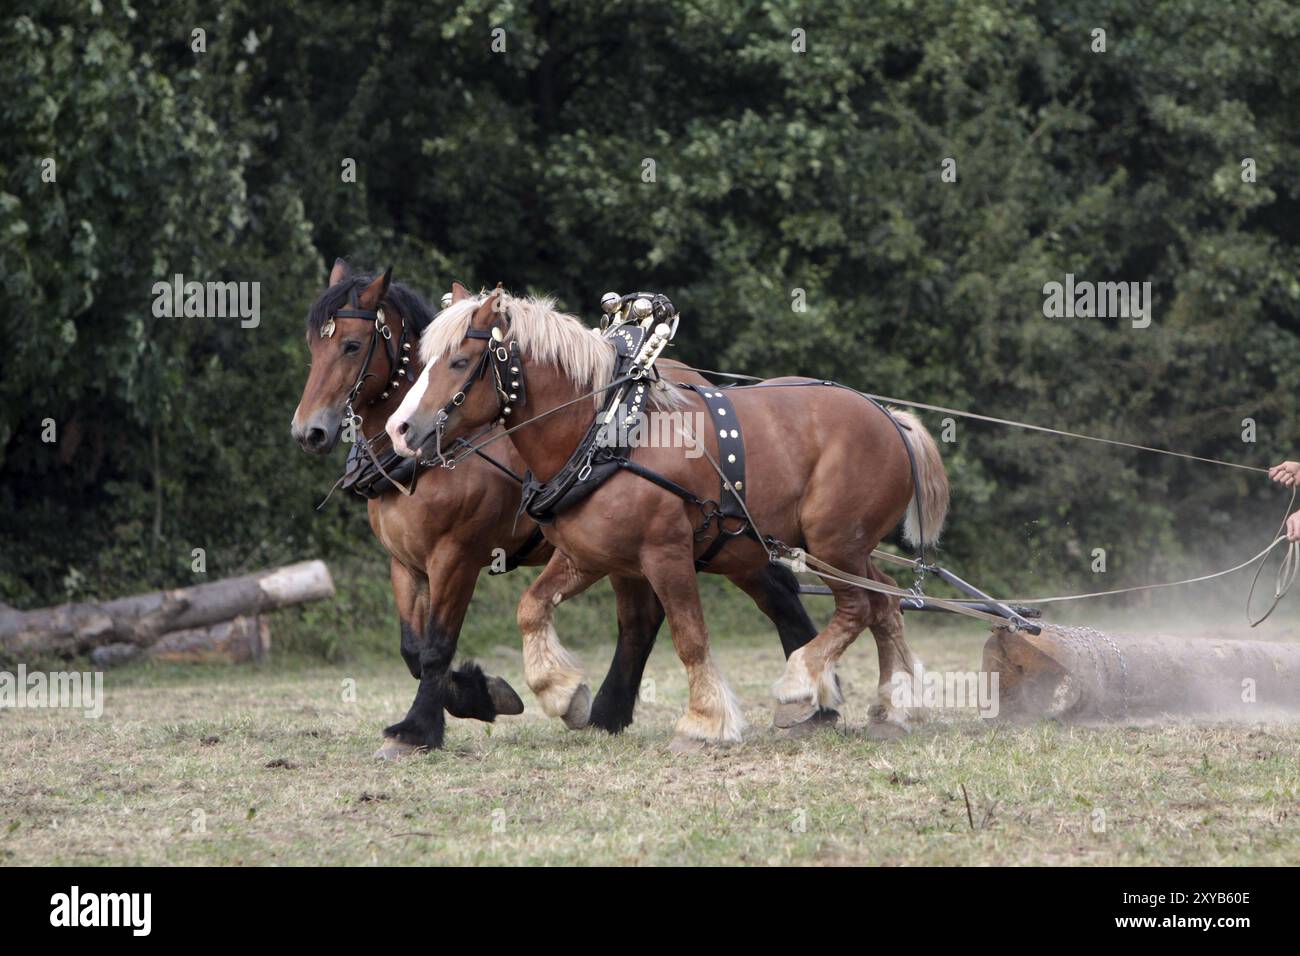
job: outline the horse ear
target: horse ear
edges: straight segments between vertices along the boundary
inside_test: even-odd
[[[333,287],[346,278],[350,271],[348,264],[341,258],[337,258],[330,273],[328,285]]]
[[[502,287],[500,284],[489,294],[475,311],[470,325],[477,328],[486,320],[486,324],[491,324],[500,310],[501,300],[504,293]]]
[[[469,291],[461,284],[457,281],[453,281],[451,291],[452,303],[458,302],[470,296]]]
[[[360,295],[358,301],[361,308],[369,310],[376,309],[388,291],[393,270],[391,265],[381,276],[372,281]]]

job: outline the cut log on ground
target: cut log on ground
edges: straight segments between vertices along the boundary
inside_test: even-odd
[[[267,618],[259,616],[241,616],[232,620],[204,627],[181,630],[165,634],[147,648],[131,643],[116,643],[100,646],[91,651],[90,660],[94,666],[108,667],[141,657],[168,662],[218,662],[231,663],[258,662],[268,659],[270,652],[270,630]]]
[[[35,655],[74,656],[106,644],[126,643],[148,648],[165,633],[206,627],[298,603],[332,597],[336,591],[324,561],[314,560],[180,589],[153,592],[99,603],[70,604],[26,612],[0,611],[0,659],[20,660]]]
[[[1000,716],[1011,718],[1049,718],[1067,721],[1095,721],[1174,716],[1229,719],[1269,719],[1300,712],[1300,644],[1191,638],[1110,635],[1092,629],[1044,624],[1039,636],[996,626],[983,651],[983,669],[997,674]]]

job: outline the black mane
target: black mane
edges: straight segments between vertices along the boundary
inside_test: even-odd
[[[375,273],[354,271],[335,285],[327,288],[310,307],[307,317],[308,334],[318,334],[326,321],[339,309],[347,305],[351,291],[355,289],[358,294],[377,277]],[[404,322],[412,323],[412,332],[418,336],[434,318],[436,313],[416,291],[403,283],[392,281],[384,298],[397,310]]]

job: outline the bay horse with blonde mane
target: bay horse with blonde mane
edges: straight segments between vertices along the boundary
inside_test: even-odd
[[[949,492],[937,444],[914,415],[888,411],[849,389],[808,379],[782,378],[747,387],[668,389],[656,399],[657,407],[699,412],[696,421],[713,421],[702,436],[707,455],[692,458],[679,446],[640,447],[593,492],[542,526],[557,555],[524,594],[517,613],[525,647],[526,679],[550,713],[562,713],[580,681],[551,624],[550,608],[605,576],[651,591],[665,607],[675,649],[688,674],[689,704],[676,726],[674,750],[740,740],[745,718],[712,658],[696,577],[696,561],[712,551],[706,571],[740,576],[768,566],[773,539],[799,548],[849,574],[894,583],[870,561],[871,550],[905,517],[904,539],[935,541],[946,517]],[[419,456],[499,420],[509,429],[508,438],[540,487],[573,469],[572,457],[592,430],[595,404],[584,396],[610,386],[616,360],[614,346],[544,300],[511,296],[500,289],[452,304],[424,333],[421,348],[424,370],[386,426],[394,447],[402,455]],[[876,702],[869,708],[868,734],[884,738],[906,732],[921,714],[893,705],[890,692],[896,678],[920,675],[921,663],[905,643],[899,599],[824,577],[836,603],[832,618],[813,640],[791,654],[775,687],[777,727],[797,729],[842,702],[834,668],[842,652],[868,627],[876,640],[880,675]],[[723,500],[723,450],[743,456],[747,475],[730,490],[744,498],[746,534],[736,533],[720,551],[698,532],[710,520],[706,504]],[[490,388],[494,359],[512,356],[522,384],[515,396]]]
[[[553,548],[538,536],[536,523],[518,514],[523,463],[507,442],[500,442],[492,450],[466,458],[455,470],[435,469],[409,478],[410,494],[390,484],[369,499],[369,517],[373,532],[390,554],[390,576],[399,619],[401,655],[419,686],[406,718],[384,730],[384,742],[376,756],[390,758],[443,745],[446,714],[487,721],[523,711],[523,702],[504,679],[487,676],[473,663],[451,669],[459,635],[480,572],[507,554],[510,564],[541,565],[552,557]],[[341,258],[335,262],[326,287],[307,313],[307,344],[313,361],[292,424],[292,436],[305,451],[322,456],[336,447],[350,413],[358,416],[357,437],[382,459],[386,438],[383,426],[421,370],[418,341],[434,314],[415,291],[391,280],[391,269],[381,275],[353,272]],[[631,723],[642,674],[665,613],[653,593],[616,581],[618,636],[613,662],[594,700],[584,683],[564,684],[565,706],[558,713],[572,729],[591,725],[615,734]],[[775,624],[787,656],[816,633],[798,598],[797,580],[782,566],[731,576]],[[683,382],[704,382],[700,376],[680,370]],[[469,294],[455,283],[452,297],[460,301]],[[571,673],[577,664],[566,657],[564,664]]]

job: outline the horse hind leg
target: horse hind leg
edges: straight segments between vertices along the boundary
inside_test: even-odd
[[[858,636],[871,620],[871,603],[862,590],[834,581],[827,581],[832,590],[836,606],[830,620],[816,637],[790,654],[781,678],[773,685],[772,690],[777,702],[773,725],[780,729],[804,728],[813,723],[834,719],[843,700],[840,684],[835,671],[837,662],[844,651]]]
[[[925,718],[925,709],[913,703],[924,672],[922,662],[905,641],[903,618],[899,598],[874,592],[871,596],[873,615],[869,626],[877,645],[879,668],[877,700],[868,710],[867,735],[875,739],[888,739],[904,735]],[[871,579],[896,587],[895,580],[872,564],[868,575]]]
[[[556,551],[542,572],[523,594],[517,609],[517,622],[522,634],[525,680],[548,716],[560,717],[570,729],[581,729],[589,723],[592,705],[592,696],[580,663],[560,642],[554,624],[554,609],[561,601],[580,593],[604,575],[581,573],[562,552]]]

